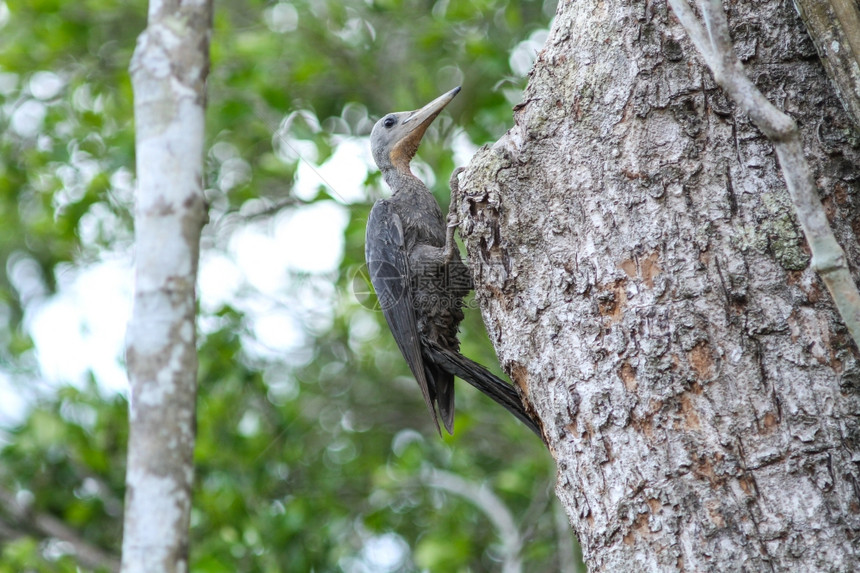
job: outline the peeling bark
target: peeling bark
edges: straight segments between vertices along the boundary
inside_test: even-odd
[[[122,572],[179,572],[188,570],[187,544],[193,473],[197,363],[195,323],[195,292],[200,234],[206,218],[202,186],[202,165],[205,95],[205,80],[208,72],[212,9],[211,0],[183,1],[151,1],[147,28],[140,37],[130,68],[135,94],[137,181],[135,224],[135,253],[136,263],[134,307],[127,335],[127,363],[131,387],[130,432],[122,564]]]
[[[563,2],[515,116],[515,125],[495,146],[482,148],[470,164],[461,186],[460,230],[467,248],[484,319],[502,363],[543,422],[550,450],[558,465],[557,493],[580,540],[590,569],[614,571],[859,571],[860,479],[858,472],[860,357],[821,282],[809,266],[809,253],[796,221],[772,144],[719,90],[665,2]],[[860,185],[860,137],[841,105],[790,2],[731,3],[728,16],[736,51],[757,87],[796,122],[828,217],[857,280]]]

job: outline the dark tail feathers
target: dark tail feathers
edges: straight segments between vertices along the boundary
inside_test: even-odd
[[[513,386],[505,382],[488,371],[484,367],[462,355],[458,352],[445,349],[436,344],[425,339],[422,345],[425,352],[430,360],[448,372],[462,379],[489,397],[509,411],[537,435],[542,438],[542,434],[536,423],[526,412],[519,395]]]

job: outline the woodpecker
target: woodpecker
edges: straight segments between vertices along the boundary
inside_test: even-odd
[[[386,320],[397,344],[418,383],[437,430],[441,434],[439,418],[449,434],[453,433],[454,409],[454,376],[461,378],[504,407],[540,437],[540,431],[536,423],[526,411],[519,394],[514,388],[459,352],[458,327],[463,318],[463,299],[472,288],[469,270],[460,259],[453,233],[456,226],[456,213],[452,213],[446,221],[436,200],[424,184],[411,171],[410,164],[427,128],[459,91],[459,86],[417,110],[387,114],[374,125],[370,139],[373,157],[393,195],[389,199],[379,199],[371,210],[367,224],[365,254],[369,275]],[[459,168],[451,178],[452,196],[457,194]]]

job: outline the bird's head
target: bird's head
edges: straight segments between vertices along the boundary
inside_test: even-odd
[[[457,94],[460,90],[459,86],[442,95],[418,110],[413,111],[390,113],[381,118],[374,126],[371,133],[371,147],[373,156],[377,165],[383,172],[392,168],[405,173],[410,173],[409,165],[427,128],[443,109]]]

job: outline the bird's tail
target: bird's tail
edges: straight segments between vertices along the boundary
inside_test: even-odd
[[[448,372],[462,379],[486,395],[509,411],[537,435],[543,439],[541,432],[536,423],[526,411],[519,395],[514,387],[491,373],[479,364],[467,358],[458,352],[446,349],[433,342],[424,339],[422,345],[430,360],[440,366]]]

